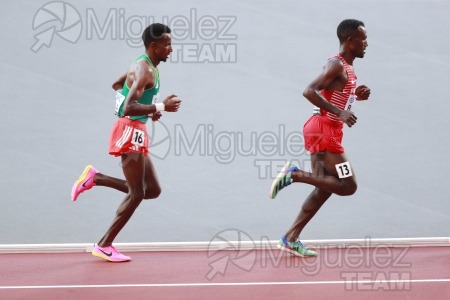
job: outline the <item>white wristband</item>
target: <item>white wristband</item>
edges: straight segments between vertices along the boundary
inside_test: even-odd
[[[163,103],[155,103],[156,111],[157,112],[166,110],[165,109],[165,104]]]

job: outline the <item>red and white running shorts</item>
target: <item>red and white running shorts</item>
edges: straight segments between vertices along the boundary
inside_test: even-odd
[[[134,120],[124,117],[117,120],[114,124],[111,130],[109,141],[109,154],[116,156],[119,156],[124,153],[142,153],[146,155],[148,154],[149,138],[147,133],[146,124],[139,121]]]

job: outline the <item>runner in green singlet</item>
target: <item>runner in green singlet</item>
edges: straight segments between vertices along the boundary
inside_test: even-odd
[[[80,194],[96,185],[109,187],[126,193],[125,198],[119,207],[111,225],[104,235],[95,246],[91,254],[109,261],[118,262],[128,261],[132,259],[120,253],[112,244],[117,235],[129,220],[136,209],[144,199],[154,199],[160,195],[161,190],[155,170],[148,153],[148,135],[146,129],[146,123],[150,116],[156,122],[161,116],[161,111],[176,112],[180,106],[181,100],[174,94],[167,97],[162,103],[158,102],[160,84],[158,66],[160,62],[165,62],[172,51],[170,28],[164,24],[155,23],[146,28],[142,36],[146,52],[137,58],[128,71],[112,84],[113,89],[117,91],[115,112],[119,117],[111,130],[109,146],[109,154],[116,156],[121,156],[123,172],[126,180],[118,179],[101,173],[89,164],[73,186],[71,195],[74,202]]]

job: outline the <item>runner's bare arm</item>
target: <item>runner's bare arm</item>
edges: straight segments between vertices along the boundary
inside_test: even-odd
[[[123,86],[127,77],[128,72],[126,72],[113,83],[112,86],[113,89],[116,90],[122,89]]]
[[[350,127],[356,122],[356,116],[350,111],[342,110],[332,104],[325,99],[320,92],[322,90],[341,90],[345,86],[346,80],[343,79],[343,74],[345,74],[345,70],[341,61],[337,59],[333,59],[328,61],[320,75],[310,83],[304,91],[302,95],[314,105],[337,116]]]
[[[321,95],[320,91],[324,89],[330,89],[335,81],[340,78],[345,70],[343,65],[339,60],[330,60],[325,66],[321,74],[309,84],[302,94],[308,100],[314,105],[331,113],[338,116],[341,110],[330,103]]]
[[[146,115],[151,114],[157,112],[155,104],[149,105],[142,104],[138,102],[142,95],[146,86],[154,86],[155,82],[155,76],[152,70],[148,68],[148,64],[143,60],[136,62],[133,72],[134,74],[134,79],[130,88],[129,92],[125,101],[123,112],[125,116],[133,116]]]
[[[138,101],[141,97],[146,87],[149,86],[151,87],[155,85],[155,75],[146,62],[144,60],[137,62],[134,66],[134,79],[124,104],[124,108],[123,112],[124,116],[134,116],[147,115],[155,113],[157,109],[155,104],[148,105],[139,103]],[[175,94],[172,94],[163,101],[164,105],[164,110],[169,112],[173,112],[177,111],[180,105],[181,100],[179,100]]]

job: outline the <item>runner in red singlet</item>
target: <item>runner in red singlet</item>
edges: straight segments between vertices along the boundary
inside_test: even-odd
[[[344,149],[341,144],[343,135],[342,129],[344,123],[350,127],[354,125],[357,119],[351,109],[356,100],[368,100],[371,91],[366,85],[356,86],[357,78],[353,69],[353,62],[356,57],[363,58],[368,45],[366,32],[364,23],[358,20],[348,19],[341,22],[336,30],[340,43],[340,52],[328,60],[321,74],[308,85],[303,94],[320,112],[315,113],[304,125],[305,148],[311,153],[312,173],[300,170],[288,161],[272,184],[270,196],[273,200],[281,189],[295,182],[307,183],[316,187],[306,199],[298,216],[290,228],[280,240],[278,247],[282,250],[301,256],[316,256],[317,252],[305,248],[298,238],[303,229],[329,197],[333,194],[344,196],[354,194],[357,188],[357,184],[353,168],[344,153]]]

